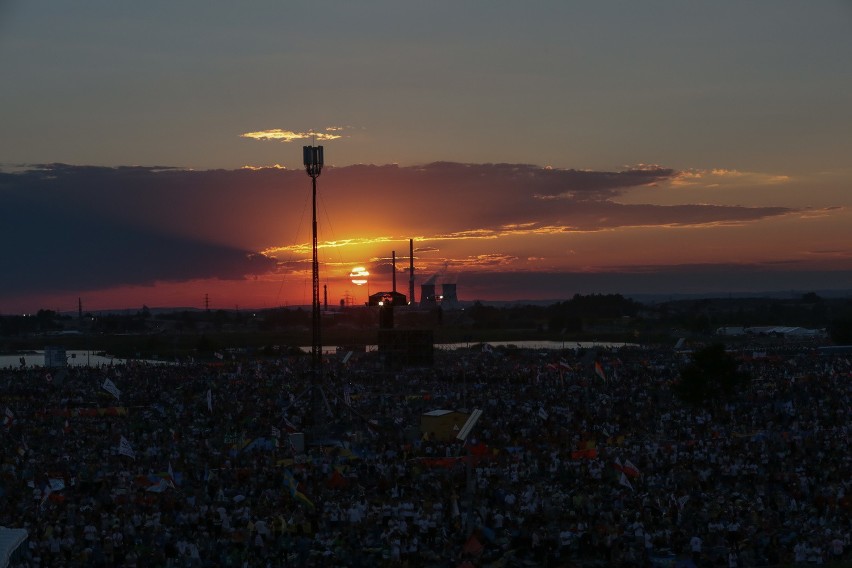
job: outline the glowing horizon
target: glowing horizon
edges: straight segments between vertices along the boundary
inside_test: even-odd
[[[530,20],[528,5],[508,3],[487,13],[475,3],[455,4],[453,19],[438,5],[334,3],[318,27],[316,6],[266,3],[248,11],[231,4],[205,5],[202,18],[194,4],[81,6],[48,0],[42,3],[13,2],[0,18],[0,74],[8,78],[0,95],[8,112],[0,136],[0,235],[8,244],[0,287],[0,313],[16,313],[45,307],[75,309],[78,296],[91,306],[201,304],[206,293],[222,305],[310,305],[310,185],[298,144],[324,144],[326,164],[318,184],[320,276],[332,300],[352,291],[351,267],[364,266],[372,290],[387,291],[392,285],[390,256],[407,259],[408,239],[415,238],[415,287],[431,276],[457,281],[459,299],[565,298],[577,293],[833,289],[852,289],[852,192],[852,136],[852,75],[842,73],[852,52],[851,9],[843,3],[798,3],[791,0],[760,0],[738,5],[733,25],[728,7],[712,3],[579,4],[548,0],[539,6],[547,17]]]

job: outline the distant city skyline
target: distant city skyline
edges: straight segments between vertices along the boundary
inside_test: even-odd
[[[392,2],[224,5],[193,1],[137,5],[7,2],[0,5],[0,108],[4,109],[0,145],[0,234],[6,244],[0,291],[0,314],[75,309],[79,297],[87,308],[202,307],[206,293],[213,308],[259,308],[310,304],[309,179],[301,169],[301,145],[323,144],[327,166],[318,180],[321,278],[332,306],[347,296],[366,302],[367,291],[390,290],[390,254],[397,252],[397,289],[407,295],[408,238],[415,238],[416,287],[435,273],[457,281],[461,300],[559,300],[578,293],[701,294],[852,289],[852,163],[852,5],[838,0],[812,4],[781,0],[676,3],[651,0],[640,4],[540,2],[531,7],[514,2],[401,4]],[[348,275],[358,265],[371,272],[366,286],[355,286]]]

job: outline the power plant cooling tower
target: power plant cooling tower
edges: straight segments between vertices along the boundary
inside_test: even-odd
[[[454,283],[442,283],[442,298],[441,300],[442,304],[447,304],[451,306],[457,304],[458,302],[456,284]]]

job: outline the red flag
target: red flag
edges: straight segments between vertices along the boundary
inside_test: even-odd
[[[475,535],[471,535],[463,547],[463,552],[474,555],[478,555],[482,553],[484,547],[481,542],[477,539]]]
[[[606,375],[602,366],[600,362],[596,360],[594,364],[594,370],[596,375],[604,381],[606,381]]]
[[[626,459],[623,466],[623,472],[627,475],[631,477],[640,477],[641,473],[639,470],[630,460]]]
[[[571,458],[576,460],[583,459],[593,459],[597,457],[597,448],[588,448],[586,449],[576,450],[571,452]]]

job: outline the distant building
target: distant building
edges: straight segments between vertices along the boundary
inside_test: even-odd
[[[391,305],[395,307],[407,305],[407,299],[405,295],[398,292],[393,291],[389,292],[378,292],[370,295],[368,299],[368,306],[377,306],[382,305],[384,306]]]
[[[743,336],[746,334],[745,327],[741,326],[724,326],[719,328],[715,331],[716,335],[729,336]]]
[[[825,329],[811,329],[794,326],[758,326],[756,327],[749,327],[745,329],[746,333],[752,335],[760,335],[781,337],[794,338],[817,338],[827,336]]]
[[[420,302],[420,307],[433,307],[437,305],[437,301],[436,286],[434,282],[435,278],[434,276],[421,285]]]
[[[442,287],[441,304],[446,307],[451,308],[458,306],[457,288],[456,283],[443,283]]]
[[[420,306],[430,308],[440,305],[447,309],[455,309],[459,305],[456,282],[447,281],[451,278],[447,275],[435,274],[421,285]],[[440,279],[441,293],[439,296],[436,289]]]
[[[827,335],[825,329],[811,329],[793,326],[752,326],[748,327],[740,326],[724,326],[716,329],[716,335],[731,337],[737,337],[749,335],[754,336],[763,336],[793,338],[821,338]]]

